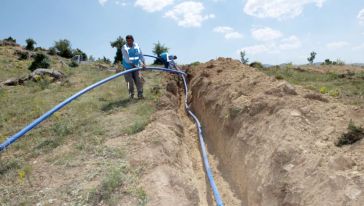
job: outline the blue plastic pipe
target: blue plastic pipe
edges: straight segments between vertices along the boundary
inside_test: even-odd
[[[213,175],[208,159],[208,155],[205,144],[204,140],[202,127],[200,122],[196,116],[191,110],[188,104],[188,88],[186,78],[184,75],[181,75],[182,78],[184,83],[185,93],[185,107],[187,112],[194,120],[197,127],[199,139],[202,155],[204,165],[207,176],[208,177],[211,189],[212,189],[215,200],[217,206],[222,206],[224,205],[221,197],[215,182],[214,179]]]
[[[138,68],[127,70],[124,71],[111,76],[96,83],[80,91],[67,99],[50,110],[18,132],[0,144],[0,153],[4,150],[10,145],[16,141],[27,133],[42,122],[46,120],[48,118],[53,114],[61,109],[82,95],[114,79],[124,75],[131,72],[142,70],[153,70],[164,71],[182,75],[182,76],[186,75],[183,72],[164,68],[154,67],[148,67],[144,69],[142,68]]]
[[[17,133],[10,137],[2,143],[0,145],[0,153],[13,143],[30,131],[35,127],[44,121],[52,115],[79,97],[95,88],[100,86],[114,79],[124,75],[131,72],[142,70],[155,70],[168,72],[178,74],[182,77],[184,83],[185,93],[185,108],[187,112],[194,120],[197,127],[199,139],[202,155],[204,166],[214,197],[217,206],[223,206],[223,202],[214,180],[213,174],[208,160],[208,155],[205,144],[204,140],[202,127],[200,122],[196,116],[191,110],[188,104],[188,88],[186,78],[186,73],[179,70],[175,70],[157,67],[148,67],[144,69],[142,68],[137,68],[124,71],[111,76],[96,83],[82,90],[75,94],[56,106],[28,125]],[[159,59],[161,58],[149,55],[143,55],[145,56]]]
[[[195,122],[197,128],[199,139],[201,150],[204,165],[205,171],[207,175],[215,200],[217,206],[222,206],[224,205],[222,199],[215,182],[214,179],[212,171],[208,160],[208,155],[204,139],[202,126],[199,120],[196,115],[192,112],[190,107],[188,104],[188,86],[186,78],[186,75],[180,75],[182,79],[184,84],[185,96],[185,108],[188,114],[192,117]],[[163,61],[160,57],[153,56],[149,55],[143,55],[145,56],[154,58]],[[178,70],[176,71],[180,71],[179,67]]]

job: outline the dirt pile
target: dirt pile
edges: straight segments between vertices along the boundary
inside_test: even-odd
[[[299,87],[295,87],[284,81],[275,79],[231,59],[221,58],[187,69],[190,74],[190,87],[192,95],[191,104],[204,126],[208,148],[209,152],[216,156],[219,162],[219,170],[233,189],[237,197],[241,200],[243,205],[287,205],[343,205],[360,206],[364,201],[364,162],[363,158],[364,142],[360,141],[352,145],[339,148],[334,144],[342,134],[346,132],[350,120],[359,125],[364,125],[364,109],[358,106],[347,106],[330,97],[325,97],[325,101],[320,101],[321,98],[309,98],[315,92]]]

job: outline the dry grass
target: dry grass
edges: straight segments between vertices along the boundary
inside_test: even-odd
[[[319,67],[314,70],[310,69],[298,69],[288,66],[287,67],[281,68],[274,67],[266,69],[259,69],[263,72],[280,80],[283,79],[293,84],[302,85],[309,89],[337,98],[348,104],[360,105],[364,105],[364,71],[361,69],[352,69],[347,73],[343,73],[347,68],[347,66],[337,66],[331,70],[327,67],[323,66]],[[323,67],[322,71],[319,70]]]
[[[142,189],[136,186],[138,176],[133,169],[126,165],[122,170],[111,165],[125,165],[125,154],[128,148],[112,148],[105,146],[104,142],[111,138],[128,134],[134,134],[143,130],[148,123],[154,111],[160,94],[156,94],[151,90],[162,82],[159,73],[146,71],[145,100],[129,102],[124,78],[117,79],[81,97],[55,114],[19,140],[0,156],[0,180],[2,184],[0,191],[0,202],[6,204],[24,205],[40,203],[45,199],[38,194],[42,188],[37,187],[43,180],[39,179],[42,173],[47,174],[56,171],[64,172],[75,169],[81,172],[76,176],[61,176],[59,181],[64,181],[64,185],[55,190],[42,195],[49,199],[54,198],[76,204],[87,203],[87,195],[90,191],[81,186],[92,181],[98,182],[95,192],[102,188],[107,188],[107,194],[101,194],[102,198],[93,199],[108,201],[112,204],[115,194],[121,187],[129,192],[123,195],[129,195],[144,203],[147,199]],[[67,75],[66,81],[61,83],[41,82],[28,82],[22,86],[0,88],[0,142],[15,133],[48,110],[81,89],[95,82],[113,74],[107,71],[100,70],[96,64],[88,65],[81,65],[76,68],[62,67],[57,57],[52,57],[52,67],[60,70]],[[13,77],[18,77],[29,72],[27,68],[31,61],[20,61],[14,56],[10,47],[0,47],[0,81]],[[30,169],[30,165],[41,160],[43,165],[48,165],[46,169],[37,167]],[[24,176],[26,181],[20,182],[19,176]],[[89,164],[98,165],[90,169]],[[133,179],[133,184],[128,179]],[[46,181],[56,181],[52,179]]]

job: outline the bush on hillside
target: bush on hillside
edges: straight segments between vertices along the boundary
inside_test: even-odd
[[[28,69],[31,71],[33,71],[39,68],[49,68],[50,66],[50,60],[48,56],[42,53],[37,53],[34,58],[34,60]]]
[[[81,57],[81,61],[87,61],[88,57],[86,53],[81,50],[77,48],[77,49],[73,51],[73,56],[75,56],[80,55]]]
[[[4,40],[4,41],[16,43],[16,39],[15,39],[10,36],[11,37],[9,37],[5,39]]]
[[[66,39],[61,40],[57,41],[56,40],[54,47],[57,51],[57,54],[62,57],[67,58],[72,58],[73,56],[73,54],[70,41]]]
[[[79,66],[79,64],[74,61],[72,61],[69,65],[69,66],[74,68]]]
[[[338,140],[336,143],[336,146],[341,147],[345,145],[349,145],[353,144],[358,141],[359,141],[364,138],[364,129],[361,127],[357,126],[352,122],[354,121],[350,121],[348,128],[348,132],[343,134]]]
[[[57,54],[57,51],[55,47],[51,47],[49,48],[47,53],[50,55],[52,55],[52,56]]]
[[[26,48],[26,50],[34,51],[33,50],[35,49],[34,45],[37,44],[36,41],[30,38],[26,39],[26,44],[27,44],[25,48]]]
[[[23,51],[19,50],[20,51],[16,51],[15,53],[18,57],[18,60],[27,60],[29,57],[29,53],[27,51]]]
[[[257,61],[254,62],[252,62],[249,66],[254,68],[261,69],[265,67],[262,65],[263,64]]]

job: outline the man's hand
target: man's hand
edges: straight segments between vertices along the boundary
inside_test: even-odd
[[[145,69],[146,67],[146,65],[143,61],[142,66],[142,68]]]

